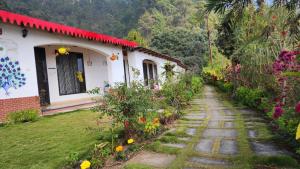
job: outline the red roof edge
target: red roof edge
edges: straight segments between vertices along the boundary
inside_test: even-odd
[[[98,41],[105,43],[109,43],[122,46],[133,48],[138,47],[138,43],[130,41],[106,35],[77,28],[56,23],[43,20],[27,16],[9,12],[2,10],[0,10],[0,20],[5,23],[9,23],[14,24],[21,26],[33,28],[50,32],[54,32],[60,34],[77,37],[78,38],[82,38],[91,40]]]

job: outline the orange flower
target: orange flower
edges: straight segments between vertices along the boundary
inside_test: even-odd
[[[274,22],[277,18],[277,16],[273,15],[272,18],[272,19]]]
[[[117,151],[115,152],[120,152],[124,150],[123,146],[119,145],[121,146],[117,146],[115,150]]]
[[[146,122],[146,118],[142,117],[139,118],[139,123],[145,123]]]

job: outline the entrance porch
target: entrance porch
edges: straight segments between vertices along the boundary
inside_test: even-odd
[[[99,52],[81,47],[61,45],[42,45],[34,48],[35,54],[36,69],[37,75],[38,91],[43,115],[47,115],[79,109],[91,107],[95,104],[95,96],[88,94],[88,91],[96,88],[100,88],[100,93],[103,94],[109,82],[108,71],[109,67],[108,65],[109,59]],[[57,48],[63,47],[68,49],[68,54],[64,55],[57,54]]]

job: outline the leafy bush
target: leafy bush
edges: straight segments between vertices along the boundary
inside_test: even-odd
[[[141,83],[135,82],[129,87],[124,83],[119,84],[112,88],[111,88],[109,92],[104,96],[103,103],[95,107],[95,110],[103,112],[103,115],[107,115],[113,117],[113,125],[118,124],[123,124],[125,132],[126,139],[133,137],[134,133],[135,135],[140,126],[139,121],[140,118],[146,118],[148,111],[153,108],[153,94],[151,90],[144,87]]]
[[[96,144],[92,153],[91,163],[93,168],[102,168],[104,165],[106,158],[111,155],[112,152],[110,148],[109,143],[101,143],[97,145]]]
[[[36,110],[21,110],[23,111],[18,111],[10,113],[9,112],[7,119],[8,117],[8,122],[11,123],[23,123],[28,122],[35,121],[37,120],[39,116],[39,112]]]
[[[197,76],[193,76],[192,79],[192,83],[191,81],[192,85],[192,89],[194,93],[199,93],[203,85],[203,79],[201,77]]]
[[[257,108],[257,107],[260,103],[261,99],[264,95],[264,92],[260,89],[252,89],[245,87],[238,87],[236,91],[236,95],[235,95],[237,100],[243,104],[249,107],[253,108]]]
[[[163,85],[162,92],[161,92],[165,99],[165,101],[168,105],[173,107],[177,109],[180,113],[180,111],[184,106],[188,104],[188,103],[196,93],[199,93],[201,88],[203,84],[202,80],[200,77],[194,76],[191,74],[183,74],[179,76],[178,76],[176,80],[172,79],[173,80],[169,80]]]

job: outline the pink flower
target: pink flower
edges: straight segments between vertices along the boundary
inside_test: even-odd
[[[295,107],[295,111],[296,113],[300,113],[300,100]]]
[[[283,112],[284,112],[282,108],[280,106],[276,106],[273,114],[273,118],[276,119],[277,119],[282,116]]]

